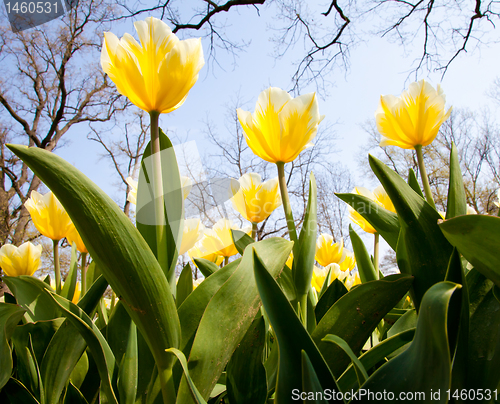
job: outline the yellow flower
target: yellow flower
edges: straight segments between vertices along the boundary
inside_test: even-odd
[[[288,266],[288,268],[292,269],[293,261],[294,257],[293,256],[293,252],[291,252],[289,256],[289,257],[286,262],[286,266]]]
[[[372,233],[376,233],[376,231],[366,219],[356,210],[350,206],[348,206],[348,209],[350,216],[351,221],[356,224],[360,226],[365,232]],[[372,192],[367,189],[363,187],[355,187],[352,193],[364,196],[374,201],[375,201],[375,196]],[[366,213],[365,211],[361,213]]]
[[[42,246],[40,245],[35,246],[30,242],[26,242],[19,247],[9,244],[3,245],[0,249],[0,266],[7,276],[31,275],[39,268],[41,261]]]
[[[278,177],[262,183],[260,174],[254,173],[246,173],[237,181],[231,181],[231,191],[233,196],[231,199],[233,206],[245,219],[253,223],[259,223],[266,219],[277,207],[281,205],[281,200],[278,181]]]
[[[204,278],[199,278],[193,281],[193,290],[195,289],[203,282]]]
[[[410,84],[408,91],[404,91],[399,98],[393,95],[381,96],[379,107],[375,115],[378,130],[382,136],[380,146],[394,145],[406,149],[411,149],[418,145],[425,146],[429,145],[437,135],[441,125],[450,116],[451,108],[445,113],[445,95],[438,84],[436,91],[428,82],[423,80]]]
[[[471,206],[467,204],[466,214],[469,215],[473,214],[477,214],[477,211]],[[446,218],[446,212],[444,211],[438,211],[439,214],[442,218],[444,221]]]
[[[78,304],[80,298],[81,292],[81,287],[79,282],[77,282],[74,292],[73,296],[72,301],[74,304]]]
[[[203,52],[200,38],[194,38],[180,41],[177,37],[163,21],[149,16],[145,21],[139,21],[134,23],[137,32],[141,43],[139,44],[130,34],[126,34],[120,39],[111,32],[105,32],[101,56],[101,64],[104,71],[116,85],[119,92],[128,98],[134,104],[146,112],[168,113],[180,107],[184,102],[189,91],[198,79],[198,74],[204,63]]]
[[[392,202],[382,185],[380,185],[374,189],[373,194],[375,199],[374,200],[377,204],[388,210],[393,212],[396,213],[396,211]]]
[[[201,258],[206,259],[214,263],[219,266],[223,261],[223,257],[213,252],[206,251],[203,247],[202,242],[197,242],[194,247],[189,250],[188,253],[191,259],[196,266],[196,264],[194,260],[196,258]]]
[[[362,283],[361,282],[361,281],[358,273],[357,270],[354,274],[350,275],[348,275],[346,280],[345,283],[346,288],[349,290],[354,286]]]
[[[131,203],[135,205],[137,204],[137,196],[138,182],[131,177],[127,177],[126,181],[130,188],[130,190],[127,196],[127,200]],[[180,176],[181,185],[182,189],[183,197],[185,200],[187,198],[191,190],[192,186],[192,182],[189,178],[184,176]]]
[[[42,195],[35,191],[33,191],[30,198],[25,202],[25,206],[29,212],[33,222],[38,231],[43,235],[54,240],[61,240],[67,235],[71,225],[71,220],[61,204],[53,194],[52,191],[42,196]]]
[[[311,285],[318,293],[320,292],[328,274],[329,270],[330,269],[324,268],[320,268],[316,266],[314,266],[313,273],[311,280]]]
[[[184,226],[182,240],[181,245],[179,251],[179,255],[183,254],[192,248],[203,236],[205,228],[200,219],[186,219],[184,222]]]
[[[346,250],[344,250],[345,254],[343,261],[339,262],[340,270],[344,272],[348,272],[352,270],[355,267],[356,263],[355,257],[353,252]]]
[[[213,252],[224,257],[230,257],[239,253],[238,252],[233,242],[231,230],[239,230],[249,234],[251,231],[251,227],[248,227],[241,229],[236,226],[228,219],[222,218],[213,227],[205,232],[206,237],[201,240],[202,245],[206,251]]]
[[[318,238],[316,245],[316,254],[315,258],[318,263],[324,267],[328,266],[330,264],[334,263],[338,263],[342,261],[344,257],[343,249],[343,239],[342,237],[338,243],[333,243],[333,236],[326,234],[321,234]]]
[[[76,228],[73,223],[71,223],[70,228],[66,236],[67,239],[69,244],[72,245],[73,241],[75,243],[78,250],[82,253],[88,253],[88,251],[85,246]]]
[[[316,135],[318,125],[324,117],[319,115],[319,110],[315,92],[293,98],[285,91],[275,87],[271,87],[260,94],[253,114],[249,112],[238,109],[237,114],[244,131],[247,144],[256,155],[269,162],[275,163],[280,162],[286,163],[292,161],[305,149],[313,145],[311,142]]]

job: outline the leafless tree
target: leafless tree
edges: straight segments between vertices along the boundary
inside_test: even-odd
[[[1,140],[0,151],[0,244],[7,242],[18,244],[24,241],[29,221],[29,215],[23,205],[31,193],[41,186],[40,180],[32,175],[27,166],[10,153],[5,145],[9,142],[21,143],[52,151],[61,144],[61,139],[81,124],[107,122],[117,113],[127,107],[127,101],[117,93],[114,86],[104,74],[99,66],[101,38],[99,34],[105,27],[104,22],[114,14],[111,6],[103,0],[82,0],[60,20],[14,34],[3,19],[0,30],[2,74],[0,80],[0,102],[2,106],[0,113]]]

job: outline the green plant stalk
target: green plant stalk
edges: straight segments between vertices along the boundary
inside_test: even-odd
[[[53,240],[53,247],[54,267],[55,275],[56,289],[56,293],[59,294],[61,293],[61,276],[60,272],[59,251],[59,240]]]
[[[373,257],[374,261],[374,265],[376,273],[377,279],[379,279],[379,240],[380,236],[379,233],[374,233],[374,253]]]
[[[256,236],[257,238],[257,223],[253,223],[252,221],[252,238],[256,241],[257,241]]]
[[[167,252],[165,248],[166,243],[165,218],[163,192],[163,186],[161,160],[159,130],[159,113],[156,111],[151,111],[150,114],[151,143],[153,163],[154,203],[156,227],[157,249],[157,259],[166,276],[169,269]]]
[[[427,174],[424,163],[422,151],[422,145],[416,145],[415,147],[419,169],[422,181],[427,202],[434,208],[436,208],[433,198]]]
[[[81,252],[81,296],[82,298],[85,294],[87,290],[87,282],[86,278],[87,274],[87,265],[86,267],[87,259],[87,253],[83,252],[82,254]]]
[[[229,257],[224,257],[224,262],[223,266],[226,266],[229,262]]]
[[[307,293],[304,295],[299,296],[299,304],[300,316],[299,316],[305,328],[307,329],[307,301],[308,295]]]
[[[294,242],[294,249],[297,244],[297,235],[291,207],[287,189],[284,167],[284,162],[277,162],[278,176],[280,191],[288,229],[289,231],[290,240]]]

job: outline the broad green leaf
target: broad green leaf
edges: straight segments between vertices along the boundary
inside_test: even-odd
[[[311,281],[314,267],[316,247],[317,221],[317,189],[314,175],[311,172],[309,186],[309,197],[304,220],[297,244],[294,248],[294,258],[292,266],[292,272],[298,299],[307,294],[311,286]]]
[[[400,224],[399,223],[398,217],[395,213],[388,210],[379,205],[372,200],[362,195],[347,193],[339,193],[335,195],[348,204],[369,222],[386,241],[393,250],[396,250]]]
[[[351,225],[349,225],[349,233],[352,246],[356,259],[356,263],[361,281],[363,283],[374,280],[378,280],[378,275],[368,252],[363,242],[357,233],[353,230]]]
[[[178,255],[178,247],[182,241],[184,200],[182,191],[179,171],[173,146],[169,138],[159,128],[160,153],[162,173],[165,213],[166,222],[163,226],[166,236],[165,245],[157,246],[156,226],[158,225],[155,219],[154,200],[154,187],[152,183],[153,165],[151,142],[147,144],[142,158],[138,184],[136,214],[136,226],[156,256],[159,247],[165,250],[164,262],[159,262],[174,290],[175,290],[175,267]]]
[[[57,295],[46,292],[53,300],[53,304],[58,306],[62,313],[67,319],[80,333],[85,340],[97,365],[101,382],[102,393],[106,396],[107,402],[117,404],[118,403],[111,384],[115,363],[115,358],[107,342],[97,327],[92,321],[90,317],[82,310],[71,302]]]
[[[431,397],[431,391],[441,391],[440,399],[434,401],[444,403],[448,402],[446,390],[450,388],[451,378],[451,358],[448,344],[447,317],[451,297],[459,285],[449,282],[440,282],[429,289],[424,296],[419,314],[415,336],[409,347],[403,352],[375,371],[362,387],[373,393],[388,391],[393,392],[397,398],[400,392],[423,392],[426,397]],[[358,402],[370,402],[366,398]]]
[[[59,328],[53,336],[41,362],[41,372],[44,385],[45,399],[45,404],[54,404],[58,403],[61,395],[73,370],[79,361],[87,346],[85,341],[78,330],[69,321],[65,321]],[[78,306],[90,316],[100,300],[108,285],[103,276],[100,276],[92,285],[83,298],[78,302]]]
[[[413,328],[396,335],[383,341],[372,348],[359,357],[359,359],[365,369],[369,369],[373,367],[390,355],[399,349],[412,341],[415,333],[415,328]],[[338,380],[338,384],[342,391],[344,392],[352,390],[356,390],[359,386],[355,369],[351,364]]]
[[[408,330],[416,327],[417,322],[418,318],[416,310],[412,309],[413,310],[408,310],[405,314],[401,316],[387,332],[388,337],[392,337],[396,335],[404,332]]]
[[[441,222],[440,227],[444,235],[448,240],[478,271],[491,280],[498,286],[500,286],[500,256],[498,253],[498,248],[500,240],[500,218],[495,216],[479,215],[465,215]]]
[[[72,371],[69,379],[76,388],[80,388],[86,377],[89,370],[89,361],[87,353],[84,351],[82,355],[75,366]]]
[[[266,372],[262,360],[263,351],[265,343],[266,331],[264,318],[261,316],[253,321],[243,339],[233,354],[227,366],[227,371],[226,382],[228,398],[231,403],[246,404],[262,404],[266,402],[267,394],[267,387]]]
[[[0,402],[4,403],[21,404],[40,404],[39,402],[31,393],[21,382],[14,378],[10,378],[7,383],[0,391]]]
[[[233,239],[234,244],[239,253],[242,254],[247,246],[255,242],[255,240],[247,234],[241,231],[237,230],[231,230],[231,234]]]
[[[60,314],[52,304],[50,298],[42,292],[45,289],[53,291],[51,287],[44,282],[34,277],[22,275],[17,277],[10,277],[4,276],[3,279],[16,298],[18,304],[27,310],[26,311],[25,317],[29,322],[33,322],[43,320],[51,320],[60,316]]]
[[[131,325],[132,321],[123,303],[119,300],[110,318],[107,326],[105,329],[105,334],[107,342],[113,353],[116,363],[120,364],[129,344]]]
[[[177,284],[177,288],[176,303],[178,308],[193,290],[193,284],[192,273],[191,268],[188,262],[184,267],[178,279]]]
[[[219,270],[219,266],[218,266],[214,263],[208,260],[201,258],[195,258],[194,260],[198,268],[201,272],[205,278],[207,278],[211,275]]]
[[[12,353],[9,341],[17,325],[26,312],[24,308],[8,303],[0,303],[0,390],[8,381],[11,376],[13,366]]]
[[[266,268],[266,264],[261,261],[259,252],[254,251],[254,270],[256,283],[265,309],[277,338],[279,351],[279,361],[278,376],[274,404],[293,403],[292,392],[296,389],[302,392],[302,351],[306,352],[315,371],[323,389],[335,389],[336,383],[328,366],[308,333],[297,316],[293,308],[270,273]]]
[[[397,212],[400,220],[405,225],[403,233],[408,267],[415,279],[412,287],[413,291],[413,300],[418,311],[424,293],[434,284],[444,280],[448,266],[448,262],[452,252],[452,247],[439,230],[438,221],[442,219],[438,212],[425,201],[397,174],[376,158],[369,156],[370,166],[392,201]]]
[[[283,268],[292,248],[292,243],[282,238],[271,238],[248,246],[237,268],[229,278],[214,295],[208,304],[201,320],[189,355],[190,375],[203,397],[207,399],[235,349],[243,338],[260,308],[261,303],[252,269],[254,265],[253,248],[261,253],[266,264],[271,269],[273,277],[277,277]],[[186,382],[184,376],[179,389],[177,402],[181,403],[188,399]],[[222,269],[212,276],[206,281],[213,279]],[[199,287],[191,295],[195,295]]]
[[[294,302],[297,298],[297,294],[295,288],[292,272],[286,265],[276,280],[280,286],[286,296],[290,302]]]
[[[136,325],[132,322],[130,322],[126,350],[121,360],[118,376],[117,384],[120,402],[122,404],[134,404],[136,400],[138,381],[138,356],[137,333]]]
[[[421,189],[416,175],[413,169],[411,168],[409,169],[408,180],[408,185],[420,196],[424,199],[425,199],[425,197]]]
[[[241,259],[237,259],[222,268],[205,280],[184,300],[183,304],[179,307],[178,311],[182,329],[182,333],[181,350],[188,355],[198,327],[206,308],[209,302],[216,293],[234,272],[240,263]]]
[[[329,286],[327,290],[323,294],[316,305],[315,310],[316,322],[319,323],[320,321],[334,303],[344,295],[349,292],[343,283],[336,278]]]
[[[463,181],[463,177],[461,172],[457,149],[454,143],[452,142],[450,154],[450,168],[448,192],[447,203],[446,220],[456,216],[465,215],[467,212],[467,208],[465,190]]]
[[[192,396],[193,402],[197,404],[207,404],[203,397],[198,390],[191,377],[190,377],[188,364],[186,360],[185,355],[180,350],[173,348],[167,350],[167,352],[171,353],[176,356],[180,363],[184,372],[184,377],[189,387],[189,390]]]
[[[70,382],[66,391],[65,397],[64,400],[64,404],[88,404],[87,400],[85,398],[79,390]]]
[[[372,281],[359,285],[352,289],[335,303],[323,317],[312,334],[312,338],[320,350],[334,375],[339,377],[350,362],[348,356],[338,347],[330,343],[322,342],[323,338],[330,334],[336,335],[345,340],[349,345],[355,354],[359,353],[367,340],[386,313],[390,311],[408,291],[413,281],[412,277],[397,274],[389,276],[381,280]]]
[[[328,404],[328,401],[323,397],[323,393],[325,389],[322,387],[317,374],[306,352],[302,349],[301,354],[302,376],[302,387],[301,391],[307,393],[308,398],[309,397],[314,399],[312,400],[307,399],[307,401],[311,401],[318,404]]]
[[[68,275],[65,281],[60,295],[69,300],[72,300],[75,292],[77,282],[78,272],[78,265],[76,244],[73,243],[71,251],[71,256],[70,267]]]
[[[28,165],[32,170],[52,191],[65,208],[76,227],[91,255],[116,293],[125,304],[130,315],[147,341],[160,370],[170,367],[173,359],[165,353],[166,348],[180,345],[180,325],[175,304],[170,287],[161,268],[146,242],[128,218],[108,196],[73,166],[54,154],[39,148],[9,145],[10,149]]]

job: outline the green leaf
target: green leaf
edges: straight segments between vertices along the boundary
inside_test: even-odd
[[[243,252],[247,246],[255,242],[255,240],[247,234],[239,230],[231,230],[231,233],[234,244],[236,248],[242,256]]]
[[[69,300],[72,300],[75,292],[77,282],[78,272],[78,265],[76,244],[74,242],[71,249],[71,257],[70,268],[68,274],[61,292],[61,296]]]
[[[308,333],[298,318],[293,308],[273,278],[260,258],[260,253],[254,250],[254,266],[255,278],[263,304],[277,338],[279,350],[279,361],[278,378],[275,395],[275,404],[293,403],[292,392],[295,388],[302,392],[302,351],[306,352],[315,371],[323,389],[335,389],[336,383],[328,366]]]
[[[211,275],[219,270],[219,266],[218,266],[214,263],[206,259],[200,258],[195,258],[194,260],[196,264],[196,265],[201,272],[205,278],[207,278]]]
[[[339,193],[335,195],[348,204],[369,222],[386,241],[393,250],[396,250],[400,226],[398,216],[394,213],[382,207],[370,199],[362,195],[347,193]]]
[[[267,265],[272,271],[273,276],[277,277],[283,268],[292,248],[292,243],[282,238],[271,238],[248,246],[237,269],[215,294],[208,304],[201,320],[189,355],[190,375],[203,397],[207,399],[235,349],[243,338],[251,324],[261,304],[252,269],[254,265],[253,248],[261,253]],[[179,388],[178,403],[188,399],[187,388],[184,376]],[[206,280],[209,281],[222,271],[222,269]],[[195,295],[199,288],[190,295]]]
[[[405,314],[401,316],[387,332],[388,337],[392,337],[396,335],[404,332],[408,330],[416,327],[417,322],[418,318],[416,310],[412,309],[413,310],[408,310]]]
[[[322,342],[323,338],[330,334],[336,335],[345,340],[349,345],[355,354],[359,353],[367,340],[378,324],[384,317],[399,301],[407,293],[414,278],[398,274],[385,277],[381,280],[373,281],[362,284],[352,289],[335,303],[323,317],[312,334],[312,338],[320,350],[334,375],[340,376],[350,362],[349,357],[338,347],[330,343]]]
[[[5,303],[0,303],[0,391],[8,381],[11,376],[13,366],[12,353],[9,341],[17,325],[24,315],[26,311],[25,309],[16,305]]]
[[[276,280],[280,286],[288,300],[293,303],[297,298],[297,294],[295,289],[295,285],[293,279],[292,271],[286,265]]]
[[[310,401],[319,404],[327,404],[328,402],[323,396],[324,388],[322,387],[317,374],[306,352],[303,350],[301,351],[302,383],[302,392],[306,392],[308,397],[314,397],[314,400],[307,399],[308,403]]]
[[[159,129],[160,152],[163,186],[166,224],[164,225],[166,237],[164,246],[157,246],[156,232],[157,222],[155,221],[154,196],[153,186],[150,181],[150,177],[153,172],[153,161],[150,141],[144,150],[138,182],[136,213],[136,226],[156,256],[158,248],[163,248],[166,252],[166,261],[160,264],[171,285],[175,286],[175,267],[178,255],[178,247],[182,241],[184,201],[178,166],[173,146],[169,138]]]
[[[335,279],[329,286],[327,290],[323,294],[316,305],[315,310],[315,314],[317,323],[321,322],[320,321],[334,303],[347,293],[348,291],[343,282],[342,282],[337,279]]]
[[[403,332],[385,340],[369,350],[359,357],[359,359],[365,369],[369,369],[373,367],[390,355],[399,349],[412,341],[415,333],[415,328]],[[345,392],[352,390],[356,390],[359,386],[357,379],[357,375],[354,368],[351,364],[338,380],[338,384],[342,391]]]
[[[424,296],[419,315],[415,336],[409,347],[403,352],[375,371],[362,387],[372,393],[387,391],[394,393],[397,398],[400,392],[424,393],[426,398],[431,396],[431,391],[441,391],[440,398],[432,401],[448,403],[446,392],[450,387],[451,379],[451,358],[448,344],[447,317],[450,300],[453,294],[459,285],[448,282],[440,282],[429,289]],[[371,402],[364,398],[359,402]]]
[[[425,197],[421,189],[416,175],[413,169],[411,168],[409,169],[408,180],[408,185],[420,196],[424,199],[425,199]]]
[[[413,285],[413,300],[418,311],[424,293],[434,284],[444,280],[448,266],[448,262],[452,252],[452,246],[438,229],[438,220],[442,219],[438,212],[425,201],[397,174],[376,158],[369,156],[370,166],[392,201],[397,212],[400,220],[404,225],[403,237],[406,250],[407,262],[407,268],[415,278]]]
[[[166,348],[180,345],[180,325],[175,304],[170,287],[161,268],[146,242],[128,218],[108,196],[73,166],[54,154],[40,148],[9,145],[8,147],[29,166],[32,170],[52,191],[65,208],[77,229],[90,254],[116,293],[125,304],[130,315],[147,341],[160,370],[170,367],[173,359],[164,352]]]
[[[2,402],[14,404],[40,404],[27,388],[19,381],[13,378],[9,378],[8,382],[0,391],[0,401]]]
[[[446,220],[457,216],[467,214],[467,208],[465,190],[463,181],[463,177],[461,172],[457,149],[454,143],[452,142],[450,154],[450,170],[447,203]]]
[[[198,390],[191,377],[190,377],[188,364],[186,360],[185,356],[180,350],[173,348],[166,350],[176,356],[181,364],[182,368],[184,372],[184,377],[188,384],[190,393],[194,403],[199,404],[207,404],[203,397]]]
[[[357,377],[360,387],[368,377],[368,375],[364,367],[360,361],[354,353],[348,344],[341,338],[335,335],[328,334],[322,341],[325,342],[330,342],[335,344],[341,348],[350,358],[355,370]]]
[[[356,263],[361,281],[363,283],[374,280],[378,280],[378,274],[376,270],[365,246],[363,242],[357,233],[353,230],[351,225],[349,225],[349,234],[356,260]]]
[[[79,390],[70,382],[67,389],[64,401],[64,404],[88,404],[87,400],[85,398]]]
[[[192,273],[191,268],[188,262],[184,267],[179,277],[177,284],[177,290],[176,303],[178,307],[182,304],[185,299],[192,293],[193,289],[193,284]]]
[[[267,387],[266,372],[262,362],[262,358],[266,336],[265,319],[261,316],[253,321],[243,339],[233,354],[227,366],[226,382],[228,398],[231,403],[246,404],[262,404],[266,402],[267,394]]]
[[[130,321],[126,350],[121,360],[117,383],[120,401],[121,404],[134,404],[136,400],[138,381],[138,355],[137,332],[136,325]]]
[[[466,215],[443,221],[440,225],[441,230],[450,243],[457,248],[460,253],[480,272],[498,286],[500,286],[500,256],[498,253],[498,248],[500,240],[500,218],[495,216],[479,215]]]
[[[317,223],[317,189],[314,175],[311,172],[309,186],[309,197],[303,224],[296,247],[294,245],[294,256],[292,273],[298,298],[307,294],[311,286],[311,281],[314,267],[316,247]]]

